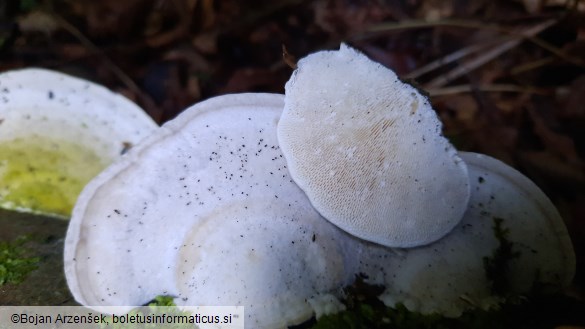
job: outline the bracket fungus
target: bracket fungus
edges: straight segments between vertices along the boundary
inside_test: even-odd
[[[455,149],[441,134],[442,125],[427,99],[411,86],[400,81],[394,73],[346,45],[342,45],[339,51],[323,51],[312,54],[300,60],[297,68],[286,85],[285,109],[278,125],[278,139],[293,178],[308,196],[314,206],[325,218],[346,231],[360,238],[391,247],[411,247],[430,243],[446,235],[461,219],[469,199],[469,187],[465,163],[459,158]]]
[[[552,203],[536,185],[518,171],[495,159],[481,154],[460,152],[460,156],[467,164],[470,178],[471,194],[469,205],[462,220],[451,233],[433,244],[421,247],[406,249],[399,253],[390,254],[387,248],[373,245],[362,245],[362,266],[359,270],[366,274],[374,284],[382,284],[387,288],[380,297],[389,307],[401,302],[411,310],[426,313],[436,312],[448,316],[457,317],[465,310],[476,307],[488,308],[501,301],[500,295],[519,295],[529,293],[534,287],[560,289],[570,285],[575,272],[575,257],[570,238],[562,219]],[[503,290],[497,291],[497,284],[505,286]]]
[[[312,317],[341,310],[342,289],[361,274],[371,283],[386,286],[379,299],[391,307],[400,301],[413,311],[457,316],[471,307],[489,307],[500,300],[494,285],[505,283],[509,293],[526,293],[535,285],[565,286],[571,282],[575,269],[575,259],[568,233],[554,206],[530,180],[506,165],[487,156],[457,152],[440,134],[441,125],[427,101],[412,88],[399,82],[393,73],[376,65],[344,45],[339,52],[316,53],[303,60],[287,87],[287,96],[269,94],[246,94],[219,96],[194,105],[170,121],[92,180],[82,191],[75,206],[65,241],[64,263],[67,282],[76,301],[99,310],[112,305],[140,305],[159,295],[172,295],[178,305],[237,305],[246,307],[246,328],[287,328]],[[324,71],[318,78],[311,71],[324,58],[334,67],[347,66],[354,78],[372,89],[396,93],[396,99],[377,98],[334,69]],[[320,207],[324,201],[332,201],[348,224],[358,224],[361,234],[329,218],[333,210]],[[297,186],[291,176],[310,175],[312,183],[303,176]],[[494,263],[502,276],[501,280],[492,276]],[[295,137],[304,124],[309,134]],[[336,160],[351,169],[337,167]],[[389,246],[414,247],[399,250]],[[338,80],[336,91],[329,85]],[[499,256],[500,264],[490,259]]]
[[[76,300],[85,305],[140,305],[159,295],[175,296],[177,305],[242,305],[246,307],[246,328],[283,328],[309,319],[315,310],[336,309],[340,304],[329,293],[348,283],[343,276],[347,255],[340,236],[345,234],[322,218],[313,208],[304,194],[290,178],[276,139],[276,125],[283,107],[283,96],[270,94],[243,94],[217,97],[197,104],[185,111],[99,175],[84,188],[75,207],[65,241],[64,263],[67,282]]]
[[[517,171],[487,156],[457,152],[441,134],[441,123],[425,98],[412,87],[399,81],[395,74],[343,44],[339,51],[325,51],[312,54],[299,61],[297,69],[286,85],[285,109],[278,125],[278,139],[292,176],[322,216],[350,234],[376,244],[354,239],[354,255],[359,255],[358,272],[366,275],[371,283],[386,286],[381,299],[392,307],[397,302],[405,303],[411,310],[427,313],[436,312],[453,316],[473,306],[487,307],[497,301],[499,292],[526,293],[535,285],[541,284],[562,287],[569,284],[574,274],[575,260],[570,240],[561,218],[553,205],[533,183]],[[399,251],[387,247],[410,248]]]
[[[63,74],[43,69],[25,69],[0,73],[0,206],[4,208],[44,213],[67,218],[79,192],[86,183],[109,164],[130,146],[137,143],[158,127],[139,107],[125,98],[93,83]]]

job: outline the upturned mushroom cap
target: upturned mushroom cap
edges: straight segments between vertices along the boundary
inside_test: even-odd
[[[476,307],[489,308],[500,300],[493,290],[494,279],[487,276],[485,259],[494,259],[494,255],[499,258],[501,268],[495,268],[500,284],[505,283],[506,294],[525,294],[535,287],[560,289],[570,284],[575,272],[575,257],[570,239],[562,219],[552,203],[536,185],[516,170],[495,159],[480,154],[460,152],[460,156],[467,164],[470,176],[471,194],[469,205],[463,219],[452,232],[442,239],[430,245],[405,250],[393,254],[385,247],[363,244],[357,249],[362,255],[361,272],[365,273],[373,284],[382,284],[387,288],[380,298],[390,307],[399,302],[404,304],[411,310],[426,313],[438,312],[447,316],[458,316],[465,310]],[[500,242],[494,227],[496,220],[501,220],[501,229],[505,231],[503,238],[511,244],[511,250],[498,250]]]
[[[93,83],[44,69],[26,69],[0,73],[0,207],[44,213],[68,217],[79,192],[86,183],[122,153],[151,133],[158,126],[139,107],[125,98]]]
[[[411,247],[430,243],[444,236],[461,220],[469,199],[469,187],[466,167],[448,141],[441,134],[441,123],[426,98],[410,85],[401,82],[394,73],[343,44],[339,51],[324,51],[312,54],[300,60],[297,69],[286,85],[285,109],[278,126],[278,139],[293,178],[308,196],[315,208],[327,219],[349,233],[369,241],[392,247]]]
[[[349,256],[346,252],[344,233],[322,218],[312,207],[305,195],[290,178],[276,139],[276,125],[283,107],[283,96],[267,94],[243,94],[217,97],[193,106],[165,125],[132,152],[99,175],[85,187],[75,206],[65,242],[65,273],[70,288],[77,302],[94,307],[102,305],[140,305],[159,295],[175,296],[177,305],[245,305],[246,328],[281,328],[304,321],[316,311],[336,309],[341,304],[328,294],[349,283],[345,275]]]

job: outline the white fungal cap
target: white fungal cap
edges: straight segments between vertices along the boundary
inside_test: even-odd
[[[484,155],[463,152],[459,154],[467,164],[470,178],[471,194],[469,205],[463,219],[452,232],[442,239],[430,245],[405,250],[399,253],[389,254],[388,249],[378,246],[362,244],[360,250],[363,256],[360,271],[369,276],[371,283],[385,285],[386,289],[380,298],[390,307],[399,302],[404,304],[411,310],[426,313],[438,312],[447,316],[458,317],[464,310],[476,307],[489,308],[498,302],[498,298],[492,292],[492,282],[486,274],[484,258],[492,259],[500,243],[494,230],[495,220],[501,220],[501,229],[508,231],[502,237],[513,245],[510,254],[500,253],[499,257],[507,258],[508,274],[504,271],[505,264],[496,270],[508,285],[506,292],[512,294],[525,294],[535,287],[545,287],[562,288],[570,284],[575,272],[575,258],[570,239],[562,219],[551,202],[537,186],[519,172],[497,160]],[[380,267],[384,268],[383,274],[379,271]]]
[[[477,218],[498,218],[503,219],[503,227],[510,226],[509,240],[515,243],[515,248],[522,256],[512,262],[510,280],[511,286],[515,288],[515,292],[523,292],[532,288],[531,282],[537,281],[558,286],[566,286],[570,284],[575,274],[576,263],[574,251],[569,234],[562,218],[556,208],[545,194],[529,179],[513,168],[496,159],[480,154],[461,152],[461,158],[475,170],[469,176],[474,186],[471,194],[475,195],[464,218],[473,214]]]
[[[91,82],[43,69],[26,69],[0,73],[0,207],[44,213],[68,217],[78,194],[87,182],[122,153],[151,133],[158,126],[139,107],[125,98]]]
[[[283,96],[268,94],[242,94],[217,97],[193,106],[168,123],[125,158],[111,166],[88,184],[81,194],[75,207],[65,242],[65,272],[70,289],[78,302],[95,307],[101,305],[140,305],[159,295],[172,295],[178,305],[245,305],[246,328],[282,328],[309,319],[314,310],[338,310],[340,302],[326,296],[349,282],[344,274],[349,257],[345,251],[344,233],[322,218],[312,207],[305,195],[290,178],[276,139],[276,125],[283,107]]]
[[[325,51],[312,54],[299,61],[298,67],[286,85],[285,109],[278,126],[278,138],[293,178],[308,196],[314,206],[326,219],[355,236],[390,247],[411,247],[431,243],[448,233],[460,220],[466,208],[469,196],[466,166],[457,155],[456,151],[441,134],[441,123],[426,98],[410,85],[401,82],[394,73],[343,44],[339,51]]]

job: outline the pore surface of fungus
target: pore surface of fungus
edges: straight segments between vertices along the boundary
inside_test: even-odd
[[[140,108],[125,98],[93,83],[44,69],[25,69],[0,74],[0,206],[5,208],[37,212],[68,217],[79,192],[87,182],[133,144],[137,143],[154,130],[157,125]]]
[[[193,106],[165,125],[126,157],[109,167],[85,187],[74,209],[65,244],[65,272],[69,286],[77,301],[85,305],[140,305],[159,295],[175,296],[177,305],[242,305],[246,307],[246,328],[281,328],[304,321],[316,311],[336,309],[340,304],[328,293],[337,291],[352,278],[346,275],[350,256],[344,241],[346,234],[320,216],[290,177],[276,139],[276,126],[283,107],[283,96],[268,94],[242,94],[217,97]]]
[[[426,98],[411,86],[400,81],[394,73],[343,44],[339,51],[325,51],[312,54],[299,61],[298,67],[286,85],[285,109],[278,126],[278,138],[293,178],[308,196],[315,208],[326,218],[349,233],[369,241],[392,247],[409,247],[431,243],[448,233],[461,219],[467,205],[469,189],[466,167],[448,141],[442,135],[440,121]]]

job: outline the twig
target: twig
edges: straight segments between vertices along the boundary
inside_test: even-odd
[[[51,13],[61,26],[64,29],[76,38],[78,39],[81,44],[92,52],[99,55],[105,63],[110,70],[117,76],[117,78],[131,90],[134,92],[140,92],[140,89],[132,79],[127,75],[114,63],[105,55],[105,53],[94,44],[74,26],[58,15],[54,13]]]
[[[172,2],[175,11],[179,17],[179,21],[175,27],[169,31],[146,38],[145,42],[149,47],[158,48],[167,45],[188,35],[190,27],[192,23],[192,14],[196,5],[196,2],[188,2],[181,0],[174,0]]]
[[[283,56],[283,60],[290,68],[295,69],[297,68],[297,61],[295,57],[288,52],[286,47],[283,43],[282,48]]]
[[[352,37],[353,40],[367,39],[382,33],[407,29],[424,28],[443,26],[485,30],[491,30],[500,33],[525,39],[550,52],[557,56],[563,60],[571,63],[580,67],[585,67],[585,63],[582,59],[567,55],[564,51],[534,36],[539,32],[528,34],[525,31],[520,33],[494,24],[489,24],[473,21],[457,19],[446,19],[437,21],[415,20],[386,23],[379,24],[371,27],[365,31],[367,33]],[[548,27],[558,20],[551,19],[541,23]],[[434,63],[435,69],[441,66]],[[539,27],[540,25],[535,26]]]
[[[492,42],[480,44],[475,44],[458,50],[452,53],[431,62],[412,71],[404,76],[404,78],[409,79],[415,79],[422,75],[423,75],[439,68],[462,58],[473,53],[478,52],[489,47],[493,46],[496,42]]]
[[[511,75],[515,75],[519,74],[536,69],[554,62],[557,58],[554,56],[550,56],[548,57],[542,58],[537,60],[522,64],[513,68],[510,72]]]
[[[449,87],[432,89],[428,89],[427,91],[431,97],[441,96],[455,94],[466,93],[475,91],[490,92],[509,92],[524,93],[539,94],[546,95],[551,93],[550,91],[542,88],[528,87],[521,86],[508,84],[493,84],[491,85],[482,85],[478,86],[466,85],[461,85]]]
[[[497,47],[487,52],[476,58],[462,64],[446,74],[438,77],[434,79],[424,86],[427,88],[433,88],[440,87],[454,80],[484,64],[505,52],[511,49],[520,43],[523,39],[514,39],[503,43]],[[544,22],[527,29],[520,34],[524,37],[533,36],[556,23],[556,20],[548,20]]]
[[[62,28],[78,39],[79,42],[91,52],[99,55],[106,66],[121,82],[137,96],[142,103],[147,113],[151,115],[156,122],[160,122],[162,115],[161,111],[156,105],[150,96],[143,92],[137,84],[118,66],[99,48],[80,31],[74,26],[54,12],[50,12],[50,13],[60,25]]]
[[[460,27],[465,28],[494,30],[501,33],[509,32],[494,24],[487,24],[479,22],[459,19],[446,19],[444,20],[431,21],[425,20],[408,20],[397,22],[390,22],[378,24],[367,29],[366,32],[373,33],[379,33],[400,30],[406,29],[423,28],[443,26]],[[362,37],[368,37],[367,35]]]

